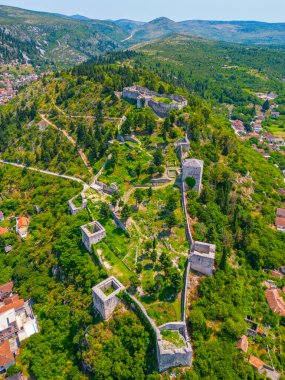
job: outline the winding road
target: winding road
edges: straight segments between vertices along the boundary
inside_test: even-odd
[[[44,174],[53,176],[70,180],[75,181],[82,184],[84,186],[84,190],[87,190],[89,187],[89,185],[82,180],[78,178],[73,176],[69,176],[62,174],[57,173],[49,171],[50,170],[44,170],[15,163],[3,160],[0,159],[0,163],[9,165],[24,169],[28,169],[29,170],[38,172]]]

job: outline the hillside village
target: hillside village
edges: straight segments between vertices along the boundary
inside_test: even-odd
[[[22,87],[38,80],[39,76],[32,72],[25,74],[19,74],[16,72],[12,72],[4,68],[4,70],[0,70],[0,107],[6,104],[13,99],[14,99],[17,94],[18,90]]]

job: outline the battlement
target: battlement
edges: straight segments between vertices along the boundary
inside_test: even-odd
[[[180,366],[191,366],[192,362],[192,349],[189,340],[188,336],[185,322],[171,322],[158,327],[157,332],[158,361],[159,371],[162,372],[170,368]]]
[[[215,257],[215,245],[202,242],[195,242],[193,245],[190,255],[190,259],[191,269],[193,269],[203,274],[208,276],[212,276],[215,268],[214,269]]]
[[[160,94],[156,92],[152,91],[147,88],[134,85],[134,86],[124,88],[122,96],[124,99],[131,100],[136,100],[137,108],[142,108],[148,106],[159,116],[163,117],[167,115],[167,113],[173,110],[179,110],[186,106],[187,106],[188,102],[183,96],[175,94],[171,95],[165,94]]]
[[[97,243],[102,240],[106,236],[106,232],[104,228],[98,221],[94,221],[94,222],[81,226],[82,237],[82,241],[89,252],[91,252],[92,248],[92,245]]]
[[[110,318],[116,306],[120,303],[120,299],[117,297],[120,292],[126,288],[115,278],[116,277],[111,276],[97,285],[92,288],[92,292],[94,307],[100,314],[103,319],[105,320]]]

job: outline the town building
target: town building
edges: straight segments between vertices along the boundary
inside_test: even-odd
[[[237,346],[237,348],[241,350],[245,353],[247,353],[248,347],[248,339],[246,335],[243,335],[239,340]]]
[[[280,315],[281,316],[285,316],[285,303],[278,289],[267,289],[265,292],[268,304],[272,311]]]
[[[203,274],[207,276],[212,276],[214,272],[215,268],[215,245],[202,242],[197,242],[197,241],[193,244],[189,259],[190,261],[190,268]]]
[[[276,227],[278,231],[285,232],[285,209],[277,208],[276,215]]]
[[[10,282],[0,285],[0,374],[6,371],[11,365],[15,363],[15,355],[18,354],[20,345],[22,341],[39,331],[37,317],[34,316],[30,300],[25,301],[19,298],[19,295],[13,291],[13,283],[11,280]]]
[[[10,232],[9,231],[6,227],[5,227],[0,227],[0,236],[4,235]]]
[[[113,312],[117,305],[121,302],[119,297],[118,299],[118,294],[125,288],[115,277],[111,276],[97,285],[92,288],[92,292],[93,300],[94,307],[104,320],[106,320],[110,318]]]
[[[189,188],[186,182],[186,178],[191,178],[195,179],[195,184],[193,188],[193,190],[197,190],[199,194],[200,194],[202,186],[203,164],[205,163],[201,160],[200,160],[192,158],[190,159],[186,159],[182,164],[182,179],[185,189],[188,190]]]
[[[11,350],[10,344],[8,340],[0,342],[0,375],[6,371],[11,365],[15,364],[15,359],[13,354]]]
[[[2,302],[4,298],[6,298],[12,294],[13,292],[13,288],[14,284],[13,281],[12,281],[5,283],[1,285],[0,286],[0,302]]]
[[[16,224],[16,231],[19,235],[22,238],[26,238],[28,233],[28,231],[29,221],[27,217],[22,216],[18,218],[17,217]]]
[[[106,237],[106,232],[104,228],[98,221],[94,221],[94,222],[81,226],[82,237],[82,241],[85,246],[89,252],[92,252],[92,245],[93,245],[99,242]]]

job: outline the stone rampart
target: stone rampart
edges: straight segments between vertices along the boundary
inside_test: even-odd
[[[72,214],[72,215],[76,215],[76,214],[84,209],[87,205],[87,200],[85,195],[83,192],[80,194],[82,198],[82,202],[80,206],[75,206],[74,201],[78,196],[78,195],[69,200],[68,205],[69,203],[69,208]]]

